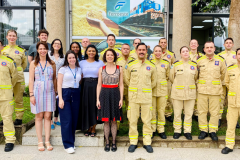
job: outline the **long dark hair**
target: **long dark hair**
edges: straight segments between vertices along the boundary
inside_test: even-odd
[[[93,45],[89,44],[91,45],[88,45],[85,51],[85,55],[84,58],[87,59],[88,59],[87,50],[90,48],[94,48],[96,52],[95,59],[94,57],[95,61],[99,62],[97,61],[99,61],[99,57],[97,48]]]
[[[70,51],[73,44],[77,44],[79,47],[79,53],[78,51],[77,55],[80,61],[82,59],[81,48],[80,44],[77,42],[72,42],[70,45],[70,49],[69,49]]]
[[[40,45],[45,45],[43,46],[47,49],[45,50],[48,50],[48,46],[46,42],[38,42],[36,46],[37,51]],[[35,58],[34,64],[36,65],[34,66],[37,66],[40,60],[40,57],[38,51],[37,54]],[[48,55],[49,54],[46,54],[46,58],[47,62],[48,62],[52,65],[55,63],[52,61]]]
[[[55,41],[60,41],[61,48],[59,49],[58,54],[59,52],[59,57],[62,58],[64,58],[63,51],[62,43],[60,39],[54,39],[51,44],[51,51],[50,55],[53,56],[54,52],[54,50],[53,45]]]
[[[69,66],[68,60],[68,56],[69,54],[73,54],[75,57],[76,61],[75,65],[76,67],[80,67],[77,59],[77,55],[73,52],[75,51],[69,50],[68,50],[65,56],[65,60],[63,66],[61,67]]]

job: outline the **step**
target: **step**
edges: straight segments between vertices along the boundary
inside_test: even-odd
[[[100,124],[96,126],[96,133],[97,133],[95,137],[86,137],[82,131],[76,131],[75,140],[75,146],[93,146],[97,147],[100,146],[104,146],[104,139],[103,124]],[[22,141],[22,145],[29,146],[37,146],[38,142],[37,136],[36,134],[36,130],[35,125],[34,127],[30,129],[24,134],[23,133]],[[51,130],[51,132],[50,141],[53,146],[60,146],[64,145],[62,143],[61,129],[60,126],[55,126],[55,130]],[[45,135],[43,132],[43,143]],[[44,133],[44,128],[43,131]]]
[[[216,142],[212,141],[213,140],[209,137],[207,137],[203,140],[199,140],[198,137],[199,136],[192,136],[193,138],[192,140],[188,140],[183,136],[182,136],[178,139],[173,139],[173,137],[172,136],[168,136],[167,139],[161,139],[160,137],[156,136],[155,136],[152,141],[152,145],[153,147],[172,148],[221,148],[221,149],[225,147],[225,136],[219,136],[218,139],[220,139]],[[117,145],[123,147],[128,146],[130,145],[128,136],[118,136],[116,139],[116,141]],[[236,136],[234,149],[240,149],[240,136]],[[143,138],[141,135],[138,140],[138,147],[142,147],[143,145]],[[113,138],[110,138],[110,142],[112,139]]]

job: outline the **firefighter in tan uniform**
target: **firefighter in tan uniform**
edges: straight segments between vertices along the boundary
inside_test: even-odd
[[[18,80],[16,84],[13,89],[15,101],[15,107],[16,119],[14,123],[14,125],[21,125],[22,123],[22,119],[24,112],[23,97],[23,93],[25,89],[25,85],[24,74],[23,72],[27,66],[27,58],[25,55],[25,49],[22,48],[17,45],[16,44],[17,36],[17,32],[14,30],[9,30],[7,33],[7,37],[9,44],[3,48],[2,53],[3,55],[11,57],[13,59],[17,66],[18,74]]]
[[[155,56],[155,57],[151,62],[155,64],[157,72],[157,80],[156,87],[153,88],[152,99],[153,108],[151,124],[153,133],[152,139],[153,138],[157,128],[158,135],[163,139],[166,139],[167,137],[165,133],[165,128],[164,130],[165,122],[165,109],[167,102],[168,96],[167,83],[169,75],[170,67],[169,68],[169,63],[167,60],[163,59],[161,59],[162,54],[162,50],[161,46],[158,45],[154,47],[153,53]]]
[[[196,39],[192,39],[190,42],[190,49],[191,49],[189,53],[189,59],[195,62],[197,62],[197,59],[202,56],[203,56],[205,55],[198,51],[198,49],[199,45],[197,40]],[[193,111],[194,118],[197,122],[198,121],[198,117],[197,104],[197,98],[194,106],[194,113]]]
[[[231,50],[234,45],[234,43],[232,38],[227,38],[224,43],[225,50],[222,52],[217,55],[219,55],[223,57],[225,59],[227,67],[233,64],[236,64],[237,62],[236,56],[236,52]],[[219,116],[219,128],[221,125],[222,114],[224,109],[224,104],[225,106],[227,102],[226,99],[227,90],[224,80],[222,83],[223,91],[221,95],[220,111]],[[239,124],[237,122],[237,128],[239,128]]]
[[[193,61],[189,60],[189,51],[188,47],[185,46],[180,49],[181,60],[174,62],[173,66],[171,68],[169,77],[171,82],[173,83],[172,86],[171,99],[172,97],[174,112],[174,124],[173,122],[174,129],[174,133],[173,138],[178,140],[181,135],[182,129],[181,131],[182,125],[182,121],[181,117],[183,108],[185,113],[184,120],[184,135],[188,140],[192,140],[191,132],[192,124],[192,118],[196,96],[196,82],[198,74],[197,67],[197,63]]]
[[[5,152],[9,152],[9,151],[13,150],[14,144],[16,139],[15,134],[15,129],[13,123],[12,116],[14,109],[13,92],[13,88],[17,81],[17,75],[18,77],[17,69],[12,59],[7,57],[0,54],[0,75],[1,73],[0,80],[0,113],[2,117],[3,121],[3,132],[6,139]]]
[[[152,108],[152,90],[156,85],[156,69],[154,64],[145,59],[145,55],[147,54],[147,47],[144,43],[140,43],[136,48],[137,49],[138,59],[129,63],[126,67],[125,76],[124,75],[125,83],[128,85],[129,89],[128,95],[129,99],[129,103],[127,115],[129,122],[129,131],[130,147],[128,148],[128,152],[134,152],[137,147],[138,139],[138,133],[137,126],[139,115],[140,107],[141,109],[141,117],[143,124],[143,140],[144,148],[148,151],[146,152],[152,153],[153,151],[151,144],[152,128],[151,130]]]
[[[228,89],[228,104],[227,123],[227,129],[225,141],[226,141],[226,146],[222,151],[223,154],[228,154],[228,153],[233,151],[233,148],[235,144],[235,127],[239,118],[240,114],[240,69],[240,48],[235,52],[237,53],[236,57],[237,61],[237,64],[230,65],[227,69],[227,71],[225,75],[225,83]]]
[[[122,67],[123,69],[123,74],[124,76],[125,66],[126,66],[128,61],[130,57],[129,56],[130,50],[130,46],[126,43],[124,44],[123,44],[121,49],[122,55],[122,56],[117,59],[116,65],[118,65]],[[128,107],[128,87],[124,81],[124,93],[123,97],[124,95],[125,106]],[[119,131],[120,121],[117,121],[117,126]]]
[[[198,138],[201,139],[205,139],[208,135],[208,131],[210,134],[210,138],[211,136],[212,140],[217,141],[218,139],[216,132],[218,129],[218,124],[220,105],[220,96],[223,91],[222,88],[222,82],[224,79],[226,68],[225,59],[220,56],[214,54],[215,48],[214,43],[212,42],[206,42],[204,46],[204,50],[206,54],[198,59],[197,61],[197,65],[199,70],[198,89],[198,96],[197,107],[199,114],[198,118],[199,122],[199,128],[201,132]],[[208,124],[207,117],[207,113],[210,112],[210,120]]]
[[[102,60],[103,62],[103,56],[106,50],[110,48],[114,50],[116,51],[114,52],[116,52],[118,57],[121,57],[122,55],[121,51],[119,49],[115,48],[116,38],[115,40],[115,35],[111,34],[110,33],[107,37],[108,48],[104,49],[100,54],[99,56],[99,60]]]
[[[136,60],[137,58],[138,60],[138,54],[137,56],[136,49],[137,45],[141,43],[141,39],[137,38],[133,40],[133,42],[134,50],[131,51],[129,55],[129,57],[130,57]],[[147,54],[146,53],[146,55],[147,55]]]

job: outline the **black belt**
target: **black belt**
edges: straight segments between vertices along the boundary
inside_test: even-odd
[[[93,81],[98,81],[98,78],[94,78],[90,77],[91,78],[84,78],[84,81],[88,81],[92,82]]]

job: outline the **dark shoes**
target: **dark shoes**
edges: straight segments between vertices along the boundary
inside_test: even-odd
[[[233,152],[233,149],[231,149],[227,147],[223,148],[225,149],[222,149],[221,153],[224,154],[228,154],[229,152]]]
[[[1,121],[0,123],[1,127],[3,125],[3,121]]]
[[[181,133],[174,133],[173,138],[175,139],[179,139],[179,138],[181,135]]]
[[[22,125],[22,120],[18,119],[16,119],[14,123],[14,125]]]
[[[172,116],[168,116],[170,117],[165,117],[167,121],[172,122],[173,122],[173,120]]]
[[[193,119],[198,122],[198,116],[193,116]]]
[[[6,143],[5,146],[4,152],[5,150],[5,152],[9,152],[13,150],[14,146],[14,144],[12,143]]]
[[[128,149],[128,152],[132,153],[136,151],[135,150],[137,147],[137,145],[130,145]]]
[[[112,151],[113,152],[117,151],[117,147],[116,144],[112,144],[111,152]]]
[[[108,144],[107,143],[104,149],[107,153],[108,152],[110,151],[110,145]]]
[[[208,133],[207,132],[201,131],[199,136],[198,139],[206,139],[204,138],[208,137]]]
[[[221,119],[219,119],[218,126],[219,129],[221,125]]]
[[[163,139],[167,139],[167,137],[165,133],[165,132],[161,133],[158,133],[159,136]]]
[[[192,140],[192,136],[191,133],[184,133],[184,136],[187,138],[185,139]]]
[[[240,128],[238,121],[236,127],[237,129]],[[0,123],[0,125],[1,125],[1,124]]]
[[[210,135],[210,136],[213,141],[218,141],[218,138],[215,132],[212,132],[208,134]]]
[[[153,153],[153,149],[151,145],[144,145],[143,148],[145,148],[148,153]]]
[[[155,135],[156,132],[153,132],[152,135],[151,139],[153,139]]]

